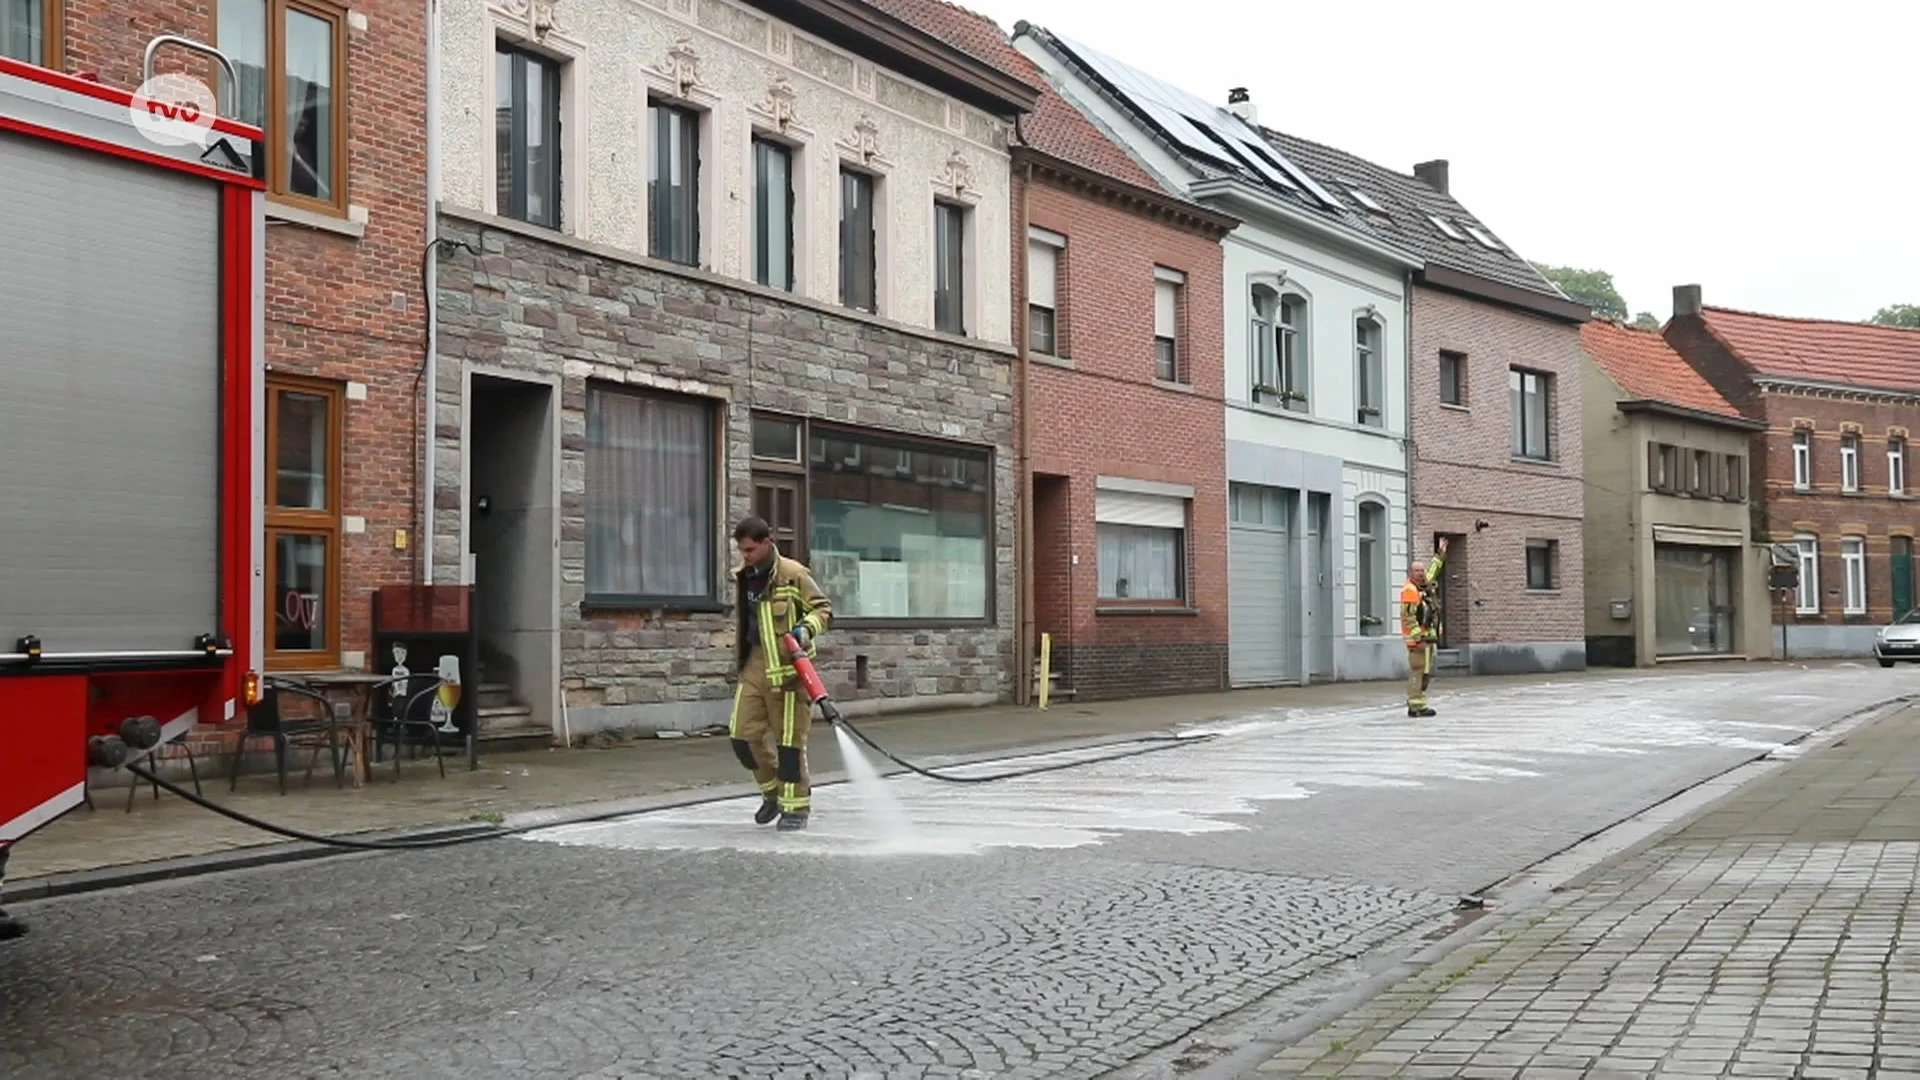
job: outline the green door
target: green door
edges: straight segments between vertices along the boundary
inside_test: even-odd
[[[1891,571],[1893,603],[1893,616],[1896,621],[1913,608],[1912,553],[1912,538],[1903,536],[1896,536],[1892,538],[1892,563]]]

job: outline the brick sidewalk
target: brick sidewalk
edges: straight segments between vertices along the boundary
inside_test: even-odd
[[[1735,792],[1689,824],[1573,881],[1561,895],[1276,1055],[1256,1071],[1263,1076],[1532,1078],[1587,1077],[1920,1078],[1920,922],[1910,923],[1920,857],[1920,707],[1893,714]]]

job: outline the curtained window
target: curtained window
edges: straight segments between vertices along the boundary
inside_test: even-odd
[[[1096,495],[1097,595],[1101,600],[1178,602],[1185,598],[1185,549],[1188,506],[1185,498],[1103,490]]]
[[[217,6],[217,45],[235,65],[239,80],[237,118],[265,128],[268,148],[268,189],[277,198],[339,215],[346,213],[345,124],[346,10],[318,0],[222,0]]]
[[[715,405],[703,399],[590,386],[587,399],[586,498],[587,556],[586,591],[590,600],[710,601],[715,594],[716,500]]]

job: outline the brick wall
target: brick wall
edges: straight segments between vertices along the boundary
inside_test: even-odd
[[[1446,600],[1450,646],[1580,641],[1584,639],[1582,389],[1584,355],[1575,326],[1431,288],[1415,287],[1412,300],[1414,558],[1429,558],[1435,533],[1453,534]],[[1538,370],[1554,377],[1550,402],[1552,463],[1514,461],[1508,375],[1513,365]],[[1557,541],[1557,589],[1541,592],[1527,589],[1525,556],[1527,540]],[[1464,353],[1467,372],[1464,408],[1441,404],[1439,355],[1442,350]]]
[[[342,647],[349,652],[368,648],[368,592],[379,584],[409,580],[413,552],[395,549],[395,531],[412,527],[414,380],[423,356],[424,328],[419,254],[425,242],[425,9],[411,0],[356,0],[352,10],[366,18],[366,29],[347,31],[348,202],[367,212],[363,235],[357,238],[275,219],[271,201],[267,234],[266,360],[273,371],[366,385],[365,400],[345,400],[343,516],[365,518],[365,532],[342,535]],[[65,70],[95,74],[105,83],[131,89],[139,83],[144,46],[154,36],[171,32],[215,44],[214,4],[155,0],[69,0],[65,5]],[[206,78],[205,64],[182,49],[161,52],[156,70],[192,70]]]
[[[1222,252],[1217,239],[1039,175],[1031,186],[1030,224],[1068,237],[1059,275],[1060,362],[1036,356],[1032,366],[1034,468],[1049,477],[1036,487],[1035,559],[1037,631],[1054,635],[1055,666],[1082,699],[1217,689],[1225,685],[1227,631],[1225,478],[1222,349]],[[1099,604],[1094,484],[1100,475],[1191,485],[1194,489],[1187,546],[1189,614],[1121,614]],[[1173,388],[1154,382],[1154,266],[1186,273],[1180,322],[1181,368],[1190,385]]]

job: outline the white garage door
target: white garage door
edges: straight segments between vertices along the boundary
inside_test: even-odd
[[[1234,686],[1265,685],[1299,681],[1297,635],[1291,632],[1290,606],[1294,598],[1293,539],[1290,526],[1291,494],[1282,489],[1255,485],[1233,484],[1230,492],[1229,587],[1230,679]]]

